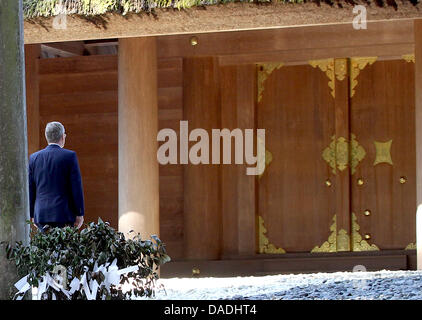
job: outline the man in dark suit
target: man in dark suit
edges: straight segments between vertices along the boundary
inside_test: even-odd
[[[65,140],[66,136],[64,126],[59,122],[51,122],[46,125],[45,134],[48,145],[45,149],[39,151],[32,154],[29,161],[29,183],[30,215],[31,219],[42,231],[46,225],[54,227],[74,226],[78,228],[82,227],[84,212],[84,202],[82,182],[78,160],[75,152],[70,150],[64,149]]]

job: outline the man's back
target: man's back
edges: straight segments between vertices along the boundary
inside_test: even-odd
[[[62,148],[55,144],[51,144],[45,148],[35,153],[30,156],[29,169],[30,212],[36,223],[73,223],[75,220],[75,216],[84,216],[83,192],[80,171],[76,154],[75,152]]]

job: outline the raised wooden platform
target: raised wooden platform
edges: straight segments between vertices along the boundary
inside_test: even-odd
[[[303,273],[324,272],[353,271],[353,268],[358,265],[363,265],[367,271],[388,270],[416,270],[416,250],[393,250],[395,251],[371,252],[357,252],[325,254],[286,254],[282,256],[262,255],[239,259],[203,261],[177,261],[168,263],[161,267],[161,278],[182,277],[208,277],[259,276],[277,274]],[[194,270],[199,270],[199,274],[195,274]]]

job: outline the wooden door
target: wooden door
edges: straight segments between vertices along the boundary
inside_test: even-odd
[[[317,245],[322,244],[330,235],[330,226],[335,213],[335,205],[334,188],[329,187],[324,183],[332,174],[331,169],[322,158],[321,153],[329,145],[335,129],[334,114],[334,102],[327,75],[320,70],[309,65],[285,66],[274,64],[258,64],[258,91],[257,122],[258,128],[266,129],[266,167],[264,173],[258,178],[258,193],[259,253],[309,252]]]
[[[266,130],[266,169],[258,179],[258,233],[260,253],[326,252],[383,250],[413,248],[415,243],[416,179],[414,92],[414,64],[410,61],[400,60],[378,61],[376,57],[368,58],[329,59],[312,62],[308,65],[284,66],[280,64],[258,65],[257,126]]]
[[[351,179],[351,202],[352,222],[355,231],[359,228],[359,233],[365,242],[353,241],[353,251],[369,250],[404,249],[410,244],[415,242],[416,186],[415,124],[414,63],[402,60],[377,61],[365,64],[365,59],[351,59],[352,70],[355,66],[355,88],[351,90],[350,109],[350,125],[351,131],[356,137],[356,141],[365,151],[364,159],[357,165]],[[358,62],[364,68],[360,72],[357,68]]]

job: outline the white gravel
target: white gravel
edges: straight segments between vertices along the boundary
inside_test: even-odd
[[[388,271],[384,270],[376,272],[348,272],[326,273],[279,275],[252,277],[213,278],[179,278],[161,279],[157,282],[164,285],[165,290],[158,290],[155,299],[177,300],[240,299],[263,300],[276,300],[280,299],[297,300],[313,299],[318,300],[334,300],[343,299],[352,300],[357,299],[374,300],[422,300],[422,271]]]

